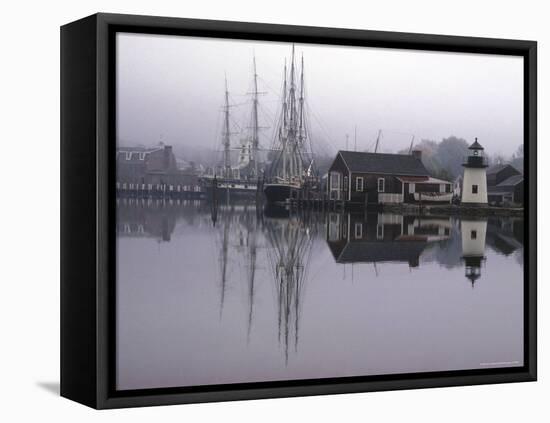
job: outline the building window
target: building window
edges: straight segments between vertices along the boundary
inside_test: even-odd
[[[385,192],[385,179],[383,178],[378,178],[378,192]]]
[[[384,237],[384,228],[383,224],[378,224],[377,227],[377,239],[383,239]]]
[[[477,239],[477,232],[476,230],[472,230],[471,233],[471,239],[473,240]]]
[[[330,186],[331,190],[338,190],[340,186],[340,176],[341,174],[337,172],[331,172]]]
[[[415,185],[414,183],[410,183],[409,186],[409,193],[415,193]]]
[[[344,188],[343,186],[344,191],[347,191],[348,189],[348,182],[349,184],[348,176],[346,176],[343,178],[343,182]]]
[[[478,185],[472,185],[472,192],[473,194],[477,194],[478,192]]]
[[[355,223],[355,238],[357,239],[362,238],[362,230],[363,226],[362,223]]]
[[[339,241],[340,239],[340,215],[338,214],[331,214],[329,220],[329,241]]]
[[[364,178],[362,177],[357,177],[356,180],[356,191],[361,192],[363,191],[364,187]]]

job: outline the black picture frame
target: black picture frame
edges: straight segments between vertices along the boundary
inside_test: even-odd
[[[529,381],[537,380],[537,350],[536,293],[537,289],[536,244],[537,233],[536,164],[537,112],[537,44],[533,41],[525,41],[342,29],[110,14],[99,13],[61,27],[61,395],[96,409],[328,394]],[[465,52],[523,56],[524,74],[525,232],[524,353],[524,367],[291,381],[251,383],[117,392],[114,388],[113,325],[115,262],[115,153],[115,106],[114,73],[115,51],[114,36],[118,31],[223,38],[297,42],[454,52]]]

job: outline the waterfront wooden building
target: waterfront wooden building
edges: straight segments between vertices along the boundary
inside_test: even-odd
[[[489,203],[493,205],[506,205],[515,204],[522,205],[524,201],[524,180],[523,176],[519,170],[509,164],[498,164],[490,167],[487,171],[488,199]]]
[[[390,154],[347,151],[339,151],[328,171],[327,192],[330,199],[342,201],[346,203],[362,205],[412,203],[450,203],[452,196],[452,182],[446,181],[432,177],[422,163],[420,151],[415,151],[411,154]]]
[[[486,172],[487,178],[487,183],[488,187],[496,186],[503,182],[507,179],[513,176],[520,175],[522,173],[510,164],[496,164],[489,167]]]
[[[116,187],[118,196],[145,197],[151,196],[156,197],[176,196],[197,197],[203,194],[198,175],[196,171],[180,168],[171,146],[162,145],[154,148],[134,147],[118,147],[116,155]]]
[[[524,179],[522,174],[511,176],[495,186],[488,187],[489,204],[500,205],[523,205],[524,199]]]

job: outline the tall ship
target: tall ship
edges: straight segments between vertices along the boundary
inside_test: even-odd
[[[282,204],[294,198],[303,198],[304,194],[317,189],[318,178],[316,178],[313,166],[313,154],[311,150],[311,144],[308,134],[305,107],[304,60],[302,54],[299,72],[299,77],[295,61],[295,50],[293,44],[289,71],[285,60],[282,100],[282,105],[279,122],[277,124],[275,142],[273,149],[276,155],[269,167],[263,187],[267,202],[273,204]]]
[[[230,109],[234,106],[230,105],[230,99],[227,78],[225,80],[225,92],[223,110],[222,145],[222,157],[221,164],[215,167],[201,178],[203,185],[211,196],[214,188],[218,193],[232,195],[243,196],[255,195],[258,189],[258,183],[263,173],[263,162],[260,157],[259,140],[259,133],[260,129],[258,115],[259,102],[258,79],[256,68],[256,61],[254,56],[253,61],[253,88],[251,93],[252,99],[251,106],[250,123],[247,127],[247,131],[236,146],[232,139],[235,134],[231,129],[231,120]]]

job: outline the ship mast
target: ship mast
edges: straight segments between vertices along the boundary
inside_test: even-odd
[[[279,133],[282,145],[283,164],[283,181],[287,179],[287,163],[286,157],[287,151],[287,132],[286,134],[287,126],[288,105],[287,100],[287,68],[286,59],[285,57],[284,72],[283,97],[282,126]]]
[[[304,64],[303,53],[301,59],[301,66],[300,87],[299,107],[300,105],[299,113],[299,126],[298,137],[300,145],[304,144],[303,143],[304,137],[304,115],[303,111],[304,107]]]
[[[296,89],[295,82],[295,48],[293,43],[292,50],[291,68],[290,77],[290,87],[289,91],[290,103],[290,117],[288,139],[289,137],[291,144],[290,143],[289,159],[291,181],[296,175],[296,131],[297,120],[296,111],[296,97],[295,93]]]
[[[252,131],[253,129],[252,138],[252,158],[254,162],[254,167],[255,177],[258,178],[258,154],[259,140],[258,109],[258,91],[257,78],[256,61],[255,54],[253,58],[254,78],[253,106],[253,120]]]
[[[231,172],[230,151],[230,136],[229,109],[229,94],[228,90],[227,77],[225,77],[225,94],[224,117],[223,144],[224,150],[224,176],[229,177]]]
[[[277,163],[278,171],[276,171],[277,176],[285,183],[295,183],[299,184],[302,182],[304,166],[302,152],[304,146],[307,138],[304,93],[304,60],[302,54],[300,74],[298,75],[295,56],[295,48],[293,44],[289,72],[285,58],[283,87],[281,120],[279,128],[280,153]]]
[[[299,109],[299,123],[297,152],[298,166],[298,174],[301,178],[303,172],[302,165],[302,158],[300,152],[304,145],[305,136],[304,127],[304,63],[303,52],[301,58],[301,65],[300,86]]]

